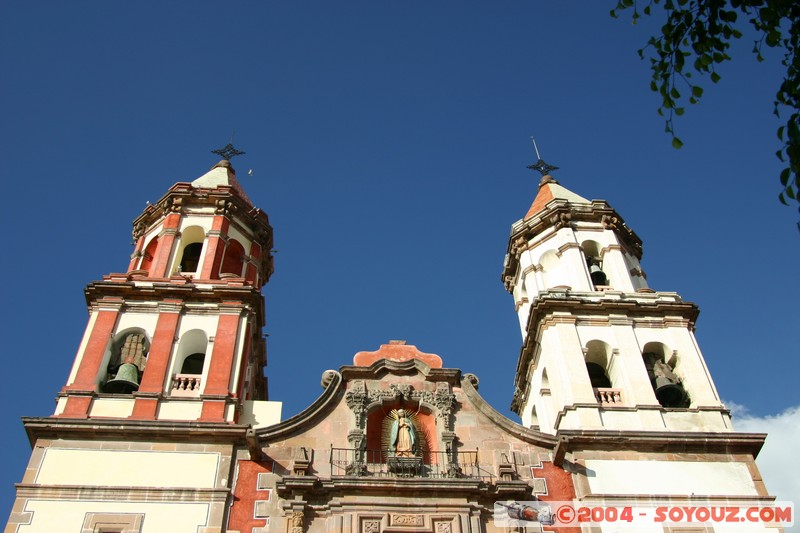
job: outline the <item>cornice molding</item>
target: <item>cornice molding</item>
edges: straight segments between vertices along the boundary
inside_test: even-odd
[[[18,498],[35,498],[69,500],[160,502],[168,501],[189,502],[205,501],[214,502],[225,502],[230,494],[229,488],[183,488],[123,487],[72,485],[45,485],[20,483],[16,485]]]
[[[566,454],[581,451],[629,450],[641,452],[658,452],[748,454],[756,458],[764,443],[767,435],[763,433],[740,433],[732,432],[726,433],[675,431],[652,432],[646,431],[575,430],[559,430],[556,435],[558,441],[554,454],[554,464],[561,466]]]
[[[642,256],[642,241],[627,225],[622,218],[607,202],[600,200],[593,200],[591,205],[575,204],[565,201],[552,201],[539,213],[530,219],[517,222],[513,226],[507,249],[507,253],[501,279],[506,285],[506,289],[510,290],[507,280],[514,278],[519,266],[519,255],[521,251],[529,249],[532,241],[551,228],[556,230],[566,227],[574,228],[586,223],[600,224],[603,229],[614,231],[627,250],[640,261]]]
[[[101,439],[134,441],[138,439],[183,442],[187,441],[204,442],[244,443],[247,426],[225,423],[141,420],[121,419],[82,419],[55,417],[23,417],[22,421],[32,447],[38,438],[60,438],[94,440]]]

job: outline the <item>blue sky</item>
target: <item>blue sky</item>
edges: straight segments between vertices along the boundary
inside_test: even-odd
[[[9,1],[0,4],[0,107],[0,153],[3,162],[4,296],[2,396],[5,453],[0,471],[1,514],[6,517],[30,451],[19,416],[48,416],[70,367],[87,318],[82,287],[106,273],[124,271],[131,251],[131,221],[177,181],[191,181],[217,162],[209,151],[233,140],[246,154],[233,161],[252,201],[267,212],[275,230],[276,272],[266,288],[270,399],[283,401],[285,417],[298,412],[318,395],[322,371],[351,363],[353,354],[397,338],[442,356],[446,365],[479,375],[482,395],[507,415],[520,340],[512,299],[502,288],[500,273],[511,224],[524,215],[535,194],[539,176],[524,168],[535,160],[529,137],[535,135],[544,159],[560,167],[558,181],[584,197],[607,199],[644,241],[643,267],[653,289],[675,291],[701,307],[696,335],[721,395],[757,421],[797,407],[796,381],[800,371],[797,346],[800,246],[796,210],[778,204],[777,120],[770,112],[782,71],[775,53],[759,65],[749,52],[753,40],[746,37],[732,50],[736,61],[720,68],[721,84],[707,84],[704,99],[675,124],[685,148],[672,150],[649,85],[649,66],[635,54],[654,29],[653,21],[614,20],[607,14],[615,2],[443,2],[31,2]]]

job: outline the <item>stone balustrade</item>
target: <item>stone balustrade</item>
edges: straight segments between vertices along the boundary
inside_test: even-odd
[[[598,403],[604,406],[620,406],[624,404],[622,396],[622,390],[615,388],[594,388],[595,397]]]
[[[200,393],[201,376],[196,374],[174,374],[172,382],[172,387],[170,392],[170,396],[177,397],[199,397]]]

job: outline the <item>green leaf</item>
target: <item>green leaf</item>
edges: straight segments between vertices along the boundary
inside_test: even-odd
[[[789,205],[785,198],[783,193],[780,193],[778,198],[781,203],[788,206]]]
[[[674,87],[673,87],[670,92],[670,96],[675,99],[680,98],[680,92]]]
[[[676,149],[680,149],[683,145],[683,143],[679,138],[675,137],[673,137],[672,142],[672,147]]]
[[[781,184],[785,187],[788,185],[789,177],[790,179],[791,172],[789,168],[786,168],[781,172],[780,177]]]
[[[684,115],[685,111],[685,109],[681,107],[677,107],[673,109],[675,110],[674,111],[677,116],[681,116]]]
[[[699,86],[695,85],[696,86],[692,86],[692,94],[695,98],[699,98],[702,97],[703,93],[703,88]]]
[[[785,126],[780,126],[777,131],[777,135],[778,139],[782,141],[784,140]]]
[[[786,192],[787,196],[792,199],[797,199],[797,198],[793,189],[791,188],[793,187],[788,187],[785,192]]]
[[[710,76],[710,78],[713,83],[717,83],[721,78],[716,72],[712,72]]]

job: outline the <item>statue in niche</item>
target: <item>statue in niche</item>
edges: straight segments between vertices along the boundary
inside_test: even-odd
[[[401,477],[410,477],[418,475],[423,465],[423,460],[428,450],[427,444],[428,440],[427,436],[417,417],[418,413],[401,407],[397,409],[392,409],[385,417],[382,424],[381,445],[381,455],[386,462],[389,472]]]
[[[412,457],[416,456],[417,448],[417,436],[415,428],[411,419],[403,408],[391,414],[395,420],[392,423],[389,441],[389,452],[396,457]]]

